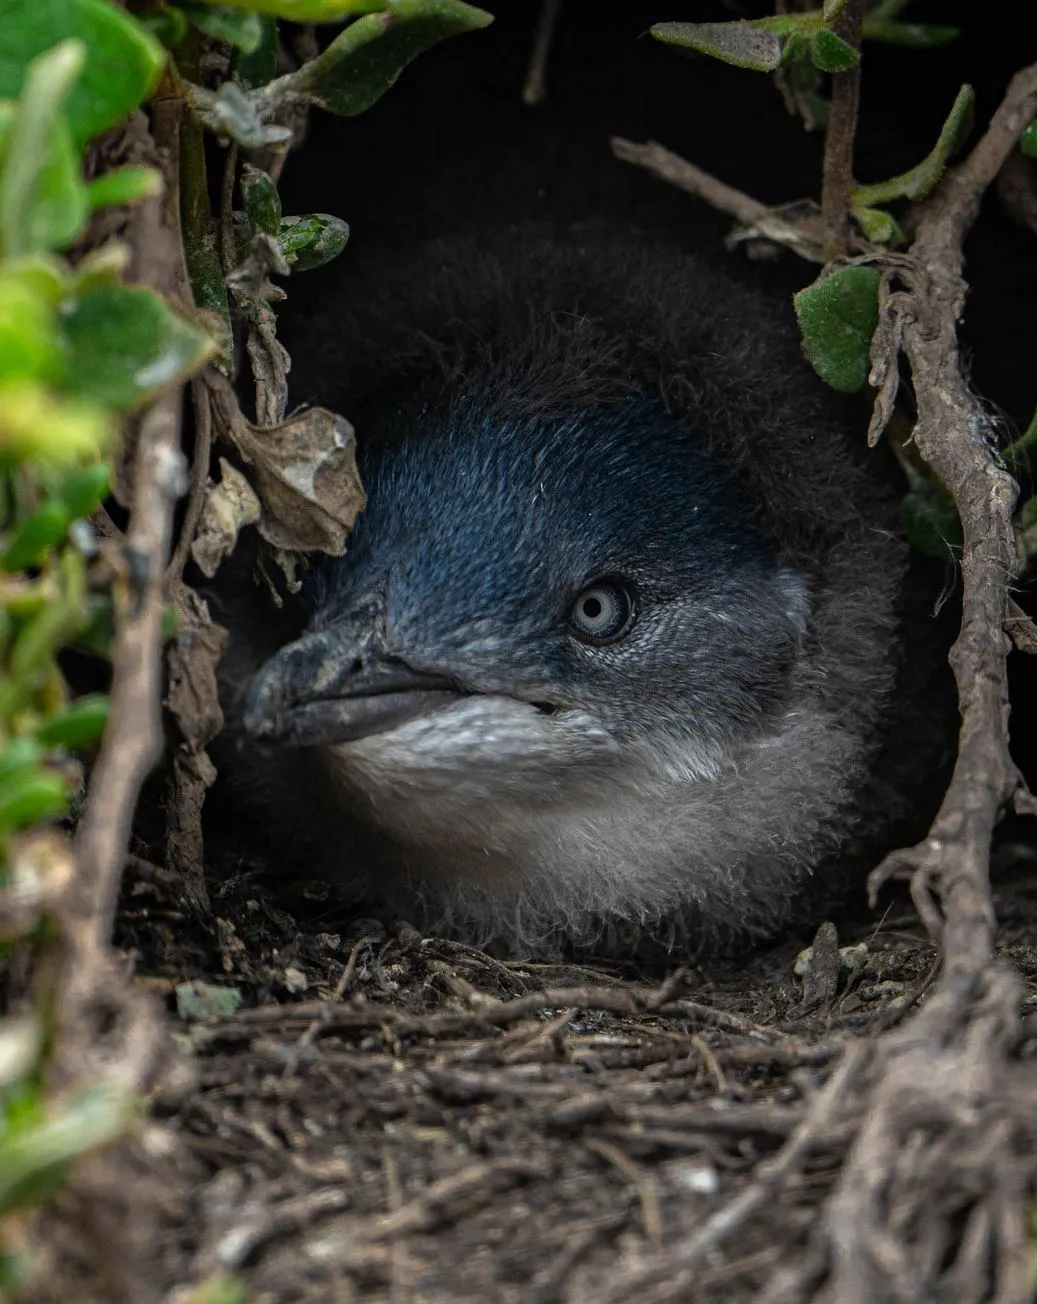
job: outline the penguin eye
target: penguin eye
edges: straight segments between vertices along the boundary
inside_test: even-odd
[[[581,591],[573,603],[569,618],[574,633],[583,641],[598,644],[611,642],[626,633],[632,623],[634,612],[633,600],[629,591],[621,582],[612,580],[599,580]]]

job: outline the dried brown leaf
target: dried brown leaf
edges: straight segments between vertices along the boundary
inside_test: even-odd
[[[208,485],[196,536],[191,546],[192,557],[207,578],[212,578],[223,561],[234,549],[240,529],[258,522],[261,515],[261,505],[258,497],[246,477],[222,457],[220,463],[221,480],[217,483]]]
[[[262,537],[275,548],[297,552],[320,551],[337,556],[344,552],[346,535],[366,500],[355,461],[355,436],[350,422],[324,408],[309,408],[270,428],[257,428],[241,419],[232,424],[228,432],[240,455],[255,468],[255,484],[263,509],[258,528]]]
[[[204,750],[207,744],[223,727],[223,715],[219,704],[216,669],[229,635],[224,628],[212,621],[206,602],[187,586],[179,583],[173,596],[179,620],[178,632],[170,647],[168,656],[169,674],[166,705],[176,720],[183,743],[179,759],[185,761],[207,787],[215,776],[215,771]]]

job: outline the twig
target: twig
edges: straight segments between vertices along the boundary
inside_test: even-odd
[[[730,186],[654,141],[639,144],[620,137],[612,137],[609,144],[618,159],[643,168],[659,179],[703,200],[719,211],[733,217],[751,236],[772,241],[790,249],[809,261],[825,262],[820,247],[820,226],[815,216],[792,220],[745,193]]]
[[[845,1094],[851,1089],[868,1056],[866,1045],[858,1042],[848,1048],[841,1063],[812,1103],[806,1115],[777,1154],[759,1165],[750,1184],[707,1219],[694,1234],[664,1253],[625,1273],[603,1297],[604,1304],[619,1304],[623,1301],[639,1299],[651,1287],[679,1273],[692,1270],[714,1249],[742,1227],[746,1221],[759,1211],[803,1161],[832,1123]]]
[[[822,175],[821,222],[823,233],[822,250],[826,263],[847,252],[849,218],[849,198],[853,180],[853,151],[858,115],[861,67],[859,59],[851,68],[832,74],[832,89],[826,133]],[[848,0],[834,24],[834,32],[859,53],[861,44],[861,0]]]
[[[521,97],[525,105],[534,106],[540,104],[546,97],[546,69],[554,34],[561,8],[562,0],[542,0],[541,7],[534,36],[533,45]]]
[[[609,143],[616,158],[643,168],[658,178],[690,194],[702,199],[716,209],[729,215],[745,226],[754,226],[766,218],[770,211],[765,204],[723,182],[653,140],[640,144],[621,137],[612,137]]]
[[[635,1188],[639,1200],[643,1227],[646,1237],[657,1250],[662,1245],[663,1227],[659,1199],[651,1175],[647,1172],[616,1145],[600,1138],[587,1138],[584,1144],[615,1167]]]
[[[238,148],[236,142],[231,142],[227,149],[222,177],[219,222],[219,240],[221,265],[224,276],[229,276],[237,264],[237,251],[233,215],[233,194],[236,177],[238,154]]]
[[[75,839],[78,868],[75,912],[78,926],[89,933],[91,948],[102,949],[109,940],[120,878],[137,797],[144,778],[161,754],[161,628],[165,567],[170,544],[174,506],[184,487],[185,468],[180,446],[181,392],[178,386],[160,397],[142,418],[136,452],[132,507],[124,551],[135,560],[131,577],[116,584],[116,628],[109,723],[91,779],[88,797]],[[167,292],[176,286],[178,268],[176,227],[171,228],[169,205],[161,216],[158,201],[151,201],[141,219],[140,241],[149,249],[154,285]],[[173,134],[159,143],[172,153],[175,149]]]
[[[191,389],[195,420],[195,443],[191,474],[191,486],[176,548],[166,572],[167,588],[181,580],[202,512],[208,483],[212,440],[212,414],[208,386],[200,375],[191,381]]]

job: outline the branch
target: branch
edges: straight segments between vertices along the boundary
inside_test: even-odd
[[[853,150],[858,115],[861,69],[859,61],[845,71],[832,74],[832,90],[825,141],[822,182],[821,215],[824,260],[828,262],[847,253],[849,230],[849,197],[853,182]],[[860,53],[862,23],[861,0],[848,0],[834,25],[834,32]]]
[[[987,187],[993,182],[1037,107],[1037,65],[1015,75],[985,134],[964,163],[950,173],[919,212],[909,292],[896,295],[897,331],[912,369],[918,413],[914,439],[922,455],[952,493],[965,535],[962,558],[963,604],[961,631],[950,655],[962,718],[958,760],[944,800],[925,843],[889,858],[873,875],[872,892],[892,874],[905,868],[914,870],[913,891],[923,908],[933,883],[937,886],[945,919],[942,941],[948,969],[976,975],[992,955],[994,922],[988,883],[989,841],[1002,808],[1020,789],[1021,780],[1008,752],[1005,618],[1008,611],[1009,588],[1017,565],[1012,523],[1017,485],[994,454],[988,413],[971,388],[958,354],[957,325],[964,308],[963,244]]]
[[[820,247],[820,229],[814,216],[792,221],[746,193],[730,186],[654,141],[641,144],[619,137],[612,137],[609,144],[617,158],[644,169],[659,179],[703,200],[712,207],[732,217],[747,230],[748,235],[766,239],[789,248],[809,261],[824,262]]]
[[[126,568],[113,584],[116,624],[109,720],[102,746],[91,775],[86,804],[74,840],[78,874],[63,903],[66,976],[62,983],[57,1075],[81,1076],[92,1033],[87,1011],[99,995],[113,990],[114,971],[108,947],[135,807],[142,784],[162,751],[161,689],[162,685],[161,632],[165,568],[171,540],[174,505],[182,490],[186,470],[180,448],[181,390],[179,386],[163,395],[142,417],[134,450],[131,516],[122,552]],[[175,101],[160,96],[155,101],[154,128],[166,182],[165,196],[142,205],[133,216],[132,242],[139,262],[136,275],[166,294],[180,289],[185,279],[179,233],[176,175],[179,111]],[[138,1037],[138,1056],[127,1056],[127,1073],[141,1073],[147,1057],[143,1041]],[[120,1004],[137,1015],[128,993],[120,992]]]

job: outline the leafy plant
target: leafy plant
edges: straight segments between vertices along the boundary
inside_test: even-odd
[[[111,706],[105,693],[75,698],[62,669],[62,651],[76,644],[104,654],[110,645],[116,608],[135,602],[133,568],[107,546],[92,523],[106,497],[124,420],[212,360],[231,370],[234,327],[243,326],[259,356],[277,357],[271,304],[284,296],[266,277],[318,267],[344,249],[349,226],[330,214],[283,215],[276,185],[277,153],[291,144],[285,114],[313,104],[347,116],[363,112],[387,91],[410,61],[445,37],[484,26],[491,16],[458,0],[253,0],[160,2],[133,17],[111,0],[0,0],[4,52],[0,62],[0,958],[16,946],[31,953],[54,945],[61,901],[77,871],[62,825],[83,782],[79,754],[101,742]],[[0,1293],[21,1287],[32,1265],[4,1239],[3,1217],[45,1198],[79,1154],[119,1136],[135,1115],[134,1103],[121,1086],[84,1080],[55,1093],[44,1090],[45,1068],[54,1044],[52,975],[44,965],[33,1009],[0,1022]],[[125,278],[134,251],[117,237],[98,244],[96,213],[169,198],[178,201],[194,304],[178,305]],[[179,177],[135,164],[97,169],[97,140],[146,104],[162,84],[162,96],[182,99]],[[233,215],[231,242],[218,240],[206,173],[205,129],[246,148],[273,152],[240,169],[241,212]],[[278,78],[279,19],[346,23],[322,54]],[[300,423],[318,444],[316,454],[350,472],[342,420],[320,412]],[[207,41],[230,51],[232,75],[216,87],[202,84],[200,51]],[[239,414],[231,423],[239,439],[249,437],[253,464],[268,467],[262,430],[250,430]],[[198,1298],[240,1298],[236,1282],[221,1277],[199,1287]]]

